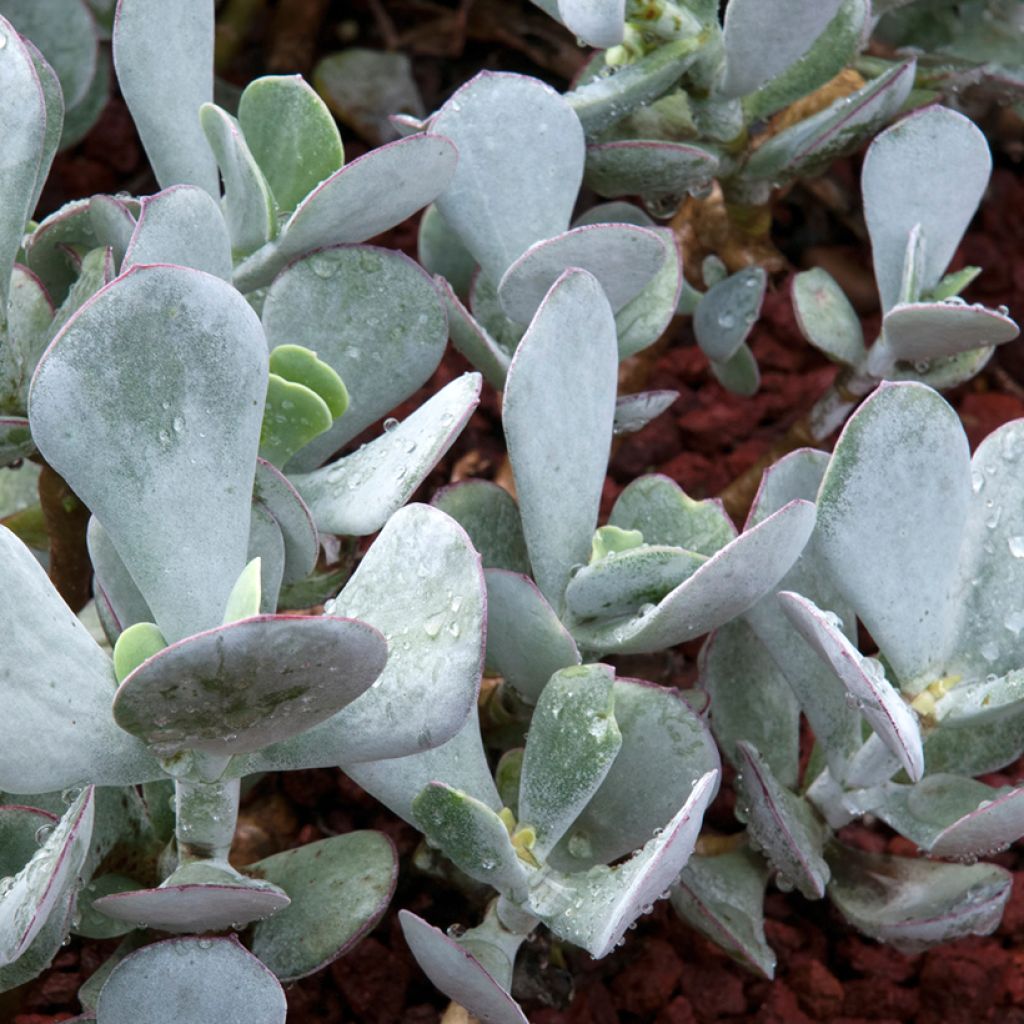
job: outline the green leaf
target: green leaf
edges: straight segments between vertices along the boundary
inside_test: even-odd
[[[292,456],[309,442],[329,429],[334,420],[328,405],[319,394],[302,384],[287,380],[272,372],[268,376],[268,385],[260,438],[259,456],[279,468],[284,466]]]
[[[453,292],[464,302],[468,297],[473,277],[477,267],[476,261],[456,233],[446,221],[434,203],[426,208],[420,220],[417,249],[417,256],[420,263],[431,275],[443,277],[450,285]]]
[[[257,615],[260,611],[261,593],[261,560],[253,557],[243,570],[229,595],[225,610],[223,624],[228,625],[234,622]]]
[[[333,368],[318,358],[315,352],[298,345],[278,345],[270,352],[269,371],[287,380],[304,385],[323,399],[335,419],[343,415],[349,405],[349,395],[341,378]]]
[[[608,197],[629,195],[662,196],[677,196],[708,183],[719,167],[719,156],[711,150],[687,143],[640,139],[593,143],[587,146],[585,181],[598,195]]]
[[[748,346],[744,342],[727,361],[710,360],[710,367],[716,378],[728,392],[749,398],[756,393],[760,385],[760,373],[756,360]]]
[[[517,503],[507,490],[487,480],[469,479],[443,488],[434,495],[431,504],[456,520],[466,531],[476,550],[481,554],[483,569],[503,569],[522,574],[529,573],[529,564]]]
[[[125,628],[118,638],[113,651],[114,672],[118,685],[144,662],[167,646],[167,642],[157,626],[153,622],[140,621]]]
[[[983,347],[1001,345],[1017,337],[1019,330],[1016,323],[1002,312],[980,306],[971,306],[948,302],[915,302],[894,305],[883,318],[884,343],[896,358],[913,363],[923,360],[940,359]]]
[[[278,206],[284,212],[290,212],[317,186],[341,168],[344,158],[342,141],[333,117],[327,107],[314,90],[298,75],[288,76],[266,76],[251,82],[244,90],[239,103],[238,118],[245,142],[266,178]]]
[[[497,390],[503,390],[511,357],[503,346],[491,336],[487,329],[470,313],[445,279],[436,276],[436,282],[441,291],[448,315],[448,327],[453,347],[467,359],[473,366],[481,371],[488,382]],[[510,324],[509,318],[503,318]]]
[[[693,328],[698,343],[709,359],[721,363],[728,362],[745,342],[761,309],[767,281],[767,274],[761,267],[745,268],[709,288],[694,313]]]
[[[808,341],[832,360],[847,366],[858,366],[865,357],[864,338],[859,316],[835,280],[822,267],[798,273],[794,278],[792,288],[793,307],[799,329]]]

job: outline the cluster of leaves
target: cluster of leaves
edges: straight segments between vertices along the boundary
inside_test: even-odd
[[[767,286],[764,270],[704,262],[704,294],[686,283],[674,234],[630,202],[603,203],[572,220],[580,186],[661,202],[718,177],[735,201],[818,169],[892,120],[912,94],[913,61],[892,64],[851,95],[752,145],[751,127],[829,80],[859,53],[867,3],[730,4],[722,25],[715,4],[543,4],[589,42],[610,47],[566,96],[526,76],[482,73],[428,118],[396,117],[401,138],[349,164],[331,113],[300,78],[257,79],[230,113],[212,102],[212,1],[120,0],[109,21],[115,72],[162,189],[150,197],[94,195],[30,222],[52,159],[96,79],[98,35],[58,34],[47,7],[2,1],[0,7],[0,115],[7,141],[0,181],[0,456],[19,502],[44,461],[86,505],[98,625],[93,636],[56,593],[33,550],[1,527],[4,720],[0,724],[0,988],[16,987],[50,963],[68,933],[123,942],[80,994],[87,1021],[284,1020],[282,985],[339,957],[381,917],[395,887],[396,855],[384,835],[341,835],[236,869],[229,861],[242,780],[265,772],[338,765],[494,895],[477,926],[452,936],[403,911],[405,938],[430,979],[486,1022],[525,1021],[510,992],[517,950],[536,926],[602,957],[659,897],[757,971],[773,971],[760,909],[767,880],[833,901],[858,929],[911,950],[996,926],[1010,887],[1004,870],[970,862],[1024,834],[1024,789],[996,790],[974,780],[1024,752],[1020,587],[1024,516],[1015,464],[1024,447],[1022,423],[1008,424],[970,457],[957,418],[933,389],[968,378],[1017,327],[1006,314],[957,299],[975,271],[944,274],[989,178],[984,137],[961,113],[925,106],[876,136],[865,160],[863,192],[884,319],[871,347],[838,284],[818,269],[797,277],[793,300],[806,338],[844,367],[842,382],[819,403],[814,424],[824,438],[882,381],[849,421],[833,454],[799,450],[769,470],[742,532],[715,501],[695,501],[659,475],[635,479],[597,525],[612,435],[637,429],[672,403],[673,392],[617,396],[619,362],[652,344],[682,310],[723,383],[752,393],[758,372],[745,342]],[[483,480],[449,486],[430,505],[406,504],[467,422],[484,381],[503,392],[503,424],[517,497]],[[602,658],[662,650],[707,634],[698,689],[683,693],[617,674]],[[449,338],[476,367],[352,453],[335,455],[413,393],[436,369]],[[882,818],[934,859],[882,858],[843,848],[834,831],[867,812]],[[718,789],[722,757],[736,766],[744,830],[698,849],[703,813]],[[322,538],[376,535],[351,578],[318,570]],[[366,241],[421,209],[420,265]],[[483,671],[500,678],[484,732],[477,709]],[[798,778],[800,714],[817,739],[810,767]],[[855,642],[860,621],[879,647],[866,658]],[[288,614],[326,600],[324,615]]]

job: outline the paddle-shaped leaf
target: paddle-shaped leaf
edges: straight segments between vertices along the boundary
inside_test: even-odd
[[[211,0],[191,0],[169,5],[160,0],[119,0],[113,27],[113,55],[118,81],[161,188],[184,183],[200,186],[214,198],[219,198],[217,167],[197,116],[202,105],[213,100],[213,64],[214,12]]]
[[[253,502],[262,506],[280,528],[284,543],[285,559],[283,582],[290,583],[303,579],[311,573],[315,566],[319,549],[318,533],[309,510],[292,484],[277,468],[264,460],[258,458],[254,483]]]
[[[503,569],[518,573],[528,573],[529,565],[517,504],[507,490],[487,480],[470,479],[446,487],[435,494],[432,504],[456,520],[466,531],[481,557],[484,569]]]
[[[626,4],[623,0],[562,0],[557,0],[558,16],[568,29],[589,46],[606,49],[622,42],[624,33],[624,24]]]
[[[1015,338],[1020,333],[1016,323],[1006,315],[996,310],[947,301],[935,303],[915,302],[895,305],[883,318],[884,342],[896,358],[911,362],[947,357],[985,346],[997,346]]]
[[[338,373],[350,394],[350,406],[334,425],[294,458],[289,468],[305,472],[316,467],[372,423],[389,412],[427,380],[439,363],[446,341],[445,314],[434,283],[412,260],[400,253],[370,246],[343,246],[326,249],[293,263],[273,282],[263,306],[263,324],[269,347],[295,343],[311,350]]]
[[[291,478],[310,510],[319,529],[331,533],[360,536],[375,532],[407,501],[462,431],[479,400],[481,381],[480,374],[470,373],[457,378],[422,405],[403,422],[388,427],[383,434],[354,453],[318,470]]]
[[[90,517],[87,533],[87,544],[95,575],[96,599],[107,607],[119,632],[136,623],[152,621],[152,613],[124,565],[106,532],[95,517]]]
[[[637,194],[654,197],[670,195],[678,196],[711,180],[719,166],[719,156],[710,150],[691,144],[656,140],[628,139],[591,144],[587,147],[585,181],[598,195],[609,197]]]
[[[72,201],[44,219],[36,229],[25,240],[25,262],[42,283],[54,303],[59,304],[64,301],[71,286],[77,278],[82,256],[85,252],[97,246],[97,234],[90,214],[91,199]]]
[[[671,390],[659,390],[642,392],[621,396],[617,399],[613,424],[613,433],[619,435],[637,432],[668,409],[679,396],[679,392]]]
[[[219,623],[229,591],[247,560],[251,496],[267,369],[266,343],[254,312],[230,285],[202,272],[169,266],[137,267],[105,288],[71,319],[39,363],[30,395],[30,415],[35,443],[101,521],[168,639],[174,641]]]
[[[878,136],[868,149],[861,176],[866,219],[871,238],[875,275],[885,312],[897,301],[908,234],[919,223],[926,247],[919,284],[925,293],[938,283],[979,203],[991,173],[991,158],[984,135],[968,118],[946,107],[932,106],[908,116]]]
[[[584,157],[584,134],[568,103],[546,84],[524,76],[484,71],[458,90],[431,121],[431,130],[451,138],[458,150],[459,161],[449,188],[438,199],[437,208],[490,279],[497,284],[511,264],[534,243],[559,234],[567,229],[582,178]]]
[[[272,973],[234,938],[188,938],[171,939],[155,943],[129,955],[114,968],[100,993],[96,1009],[97,1024],[180,1024],[184,1021],[216,1021],[220,1024],[284,1024],[287,1010],[285,994]]]
[[[1002,868],[990,864],[964,865],[943,864],[923,859],[895,857],[866,853],[849,847],[837,845],[828,852],[833,876],[829,886],[829,896],[846,918],[863,933],[909,954],[918,953],[934,945],[974,934],[989,934],[998,924],[1011,889],[1012,876]]]
[[[614,412],[617,366],[615,330],[610,307],[598,282],[586,272],[569,270],[553,285],[516,352],[506,382],[503,418],[510,459],[515,476],[526,543],[538,586],[557,612],[573,565],[587,561],[610,448]],[[585,376],[578,373],[581,365],[589,367]]]
[[[828,272],[821,268],[815,268],[795,275],[792,290],[793,306],[800,331],[809,342],[833,360],[849,366],[857,366],[865,356],[863,333],[859,317],[840,287]]]
[[[247,873],[276,885],[290,894],[291,904],[254,927],[251,951],[283,981],[289,982],[316,972],[347,952],[377,923],[390,901],[397,879],[397,856],[392,842],[380,832],[358,831],[318,841],[260,860],[245,869]]]

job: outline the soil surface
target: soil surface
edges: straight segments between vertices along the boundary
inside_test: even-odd
[[[835,1024],[1024,1024],[1024,847],[1020,843],[992,860],[1016,873],[1012,897],[998,932],[909,957],[854,934],[828,904],[769,889],[765,932],[780,961],[775,981],[759,980],[678,921],[664,902],[637,925],[622,948],[600,962],[539,937],[529,946],[517,975],[517,991],[533,1024],[803,1024],[814,1021]],[[865,233],[857,212],[858,157],[838,162],[825,176],[776,198],[772,241],[782,256],[750,341],[764,378],[754,398],[732,397],[716,383],[693,339],[688,319],[678,318],[658,345],[627,372],[626,389],[673,388],[680,396],[668,412],[616,445],[604,494],[604,512],[624,485],[643,472],[663,472],[694,497],[714,496],[767,452],[828,387],[836,370],[801,339],[794,322],[788,290],[796,269],[825,265],[856,301],[869,340],[879,326]],[[419,834],[383,809],[338,771],[317,770],[264,778],[244,802],[235,853],[241,863],[351,829],[376,828],[393,838],[403,863],[392,908],[367,940],[326,970],[287,988],[290,1023],[433,1024],[441,1020],[447,1001],[421,976],[402,939],[395,912],[405,906],[439,926],[476,923],[480,904],[457,887],[413,865]],[[408,53],[428,111],[480,68],[526,71],[563,88],[585,55],[566,34],[526,2],[503,0],[367,0],[345,4],[314,0],[261,2],[225,46],[221,70],[236,85],[267,71],[308,73],[317,57],[346,45],[385,47]],[[990,189],[953,265],[976,264],[986,269],[965,297],[1024,316],[1024,181],[1019,164],[1021,128],[1005,110],[982,122],[994,144],[996,165]],[[44,215],[70,199],[101,192],[156,190],[124,104],[115,97],[89,138],[58,160],[39,207]],[[117,944],[75,938],[44,975],[7,1000],[13,1024],[50,1024],[78,1014],[77,989]],[[979,377],[949,395],[974,446],[1001,423],[1024,416],[1024,341],[1005,345]],[[498,396],[486,385],[482,403],[459,440],[416,497],[423,501],[453,479],[476,476],[494,479],[504,472]],[[697,644],[628,663],[629,672],[669,685],[693,685]],[[867,849],[913,855],[913,845],[878,824],[844,829],[843,839]],[[468,366],[451,352],[425,387],[394,414],[401,416]],[[727,784],[708,817],[709,827],[726,834],[737,830]],[[382,242],[415,254],[415,222],[391,232]],[[1024,778],[1024,761],[984,781],[1003,786]],[[344,131],[349,157],[368,146]]]

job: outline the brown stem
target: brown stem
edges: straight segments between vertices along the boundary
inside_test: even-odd
[[[43,464],[38,483],[39,500],[50,541],[50,578],[58,592],[76,614],[90,600],[91,565],[86,544],[86,530],[90,513],[59,474],[48,465]]]

